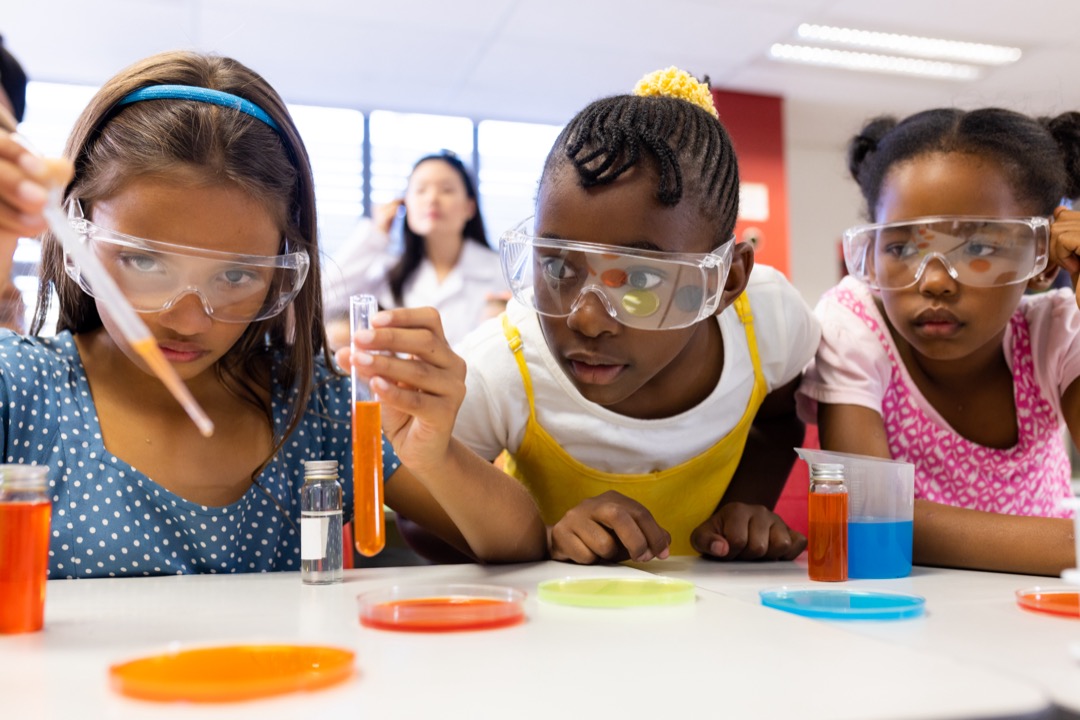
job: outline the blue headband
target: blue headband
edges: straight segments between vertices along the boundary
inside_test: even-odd
[[[217,90],[194,86],[178,85],[155,85],[141,88],[130,93],[118,102],[118,107],[146,100],[165,99],[177,99],[208,103],[237,110],[261,121],[280,134],[280,129],[275,121],[260,107],[251,101],[232,94]]]

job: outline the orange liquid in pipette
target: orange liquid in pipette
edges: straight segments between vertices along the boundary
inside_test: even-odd
[[[48,570],[48,552],[51,503],[44,502],[18,502],[0,503],[0,633],[17,633],[38,631],[42,628],[46,582]]]
[[[158,377],[195,423],[204,437],[210,437],[214,430],[213,423],[199,405],[181,379],[164,356],[153,337],[149,337],[131,343],[132,347],[149,367],[154,374]]]
[[[357,550],[368,558],[375,555],[383,549],[386,540],[383,492],[382,442],[381,425],[381,407],[378,402],[370,401],[354,402],[353,419],[354,488],[354,517],[353,530]]]
[[[418,632],[441,632],[497,628],[515,624],[524,620],[524,611],[520,603],[490,598],[447,597],[405,599],[380,603],[362,611],[360,620],[363,625],[374,628]]]
[[[826,581],[847,581],[847,537],[848,497],[846,493],[827,494],[823,493],[810,493],[809,498],[809,527],[808,544],[809,576],[811,580]]]

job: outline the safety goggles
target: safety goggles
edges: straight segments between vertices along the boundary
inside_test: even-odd
[[[931,261],[938,260],[956,282],[972,287],[994,287],[1024,282],[1044,270],[1047,266],[1050,222],[1046,217],[998,218],[963,216],[923,217],[909,221],[858,226],[845,231],[843,239],[845,261],[849,272],[872,288],[891,290],[908,288],[916,284]]]
[[[609,315],[625,326],[649,330],[668,330],[686,327],[714,314],[718,307],[731,262],[734,243],[733,238],[709,254],[670,253],[556,239],[536,237],[525,231],[532,223],[528,220],[500,237],[500,254],[504,275],[516,300],[544,315],[564,318],[576,310],[590,294],[596,297]]]
[[[148,313],[167,310],[189,294],[197,297],[207,315],[221,322],[244,323],[270,318],[280,313],[295,297],[303,285],[309,268],[309,255],[303,250],[272,256],[250,255],[193,248],[135,237],[99,227],[84,218],[76,202],[77,216],[70,217],[70,223],[90,249],[95,252],[135,310]],[[65,252],[65,271],[88,295],[95,296],[93,289],[76,262]]]

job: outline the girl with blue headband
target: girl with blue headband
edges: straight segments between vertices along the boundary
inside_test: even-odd
[[[282,100],[260,76],[232,59],[181,52],[156,55],[126,69],[104,85],[78,120],[64,152],[74,165],[37,159],[6,133],[0,133],[0,242],[43,232],[47,186],[68,180],[62,199],[72,224],[108,268],[170,362],[218,427],[213,437],[203,438],[176,402],[125,343],[79,267],[50,232],[43,235],[41,290],[30,337],[0,331],[0,446],[3,462],[49,465],[53,512],[49,573],[52,578],[300,569],[299,492],[306,460],[337,459],[345,479],[351,478],[350,384],[327,351],[322,320],[314,190],[308,155]],[[371,382],[383,404],[383,459],[387,502],[477,560],[533,560],[545,552],[544,529],[529,494],[449,436],[464,392],[464,363],[448,349],[437,312],[419,308],[379,314],[367,343],[355,353],[357,371]],[[55,337],[38,336],[58,312]],[[344,482],[347,516],[351,511],[351,482]],[[335,358],[345,368],[353,362],[347,349]]]

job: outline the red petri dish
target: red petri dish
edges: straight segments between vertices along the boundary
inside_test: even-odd
[[[525,593],[517,589],[499,586],[449,584],[445,585],[399,586],[384,590],[371,591],[358,596],[361,624],[367,627],[388,630],[411,632],[445,632],[492,629],[510,626],[522,622],[525,616],[523,605]]]
[[[1059,616],[1080,619],[1080,591],[1072,589],[1060,589],[1036,587],[1016,592],[1017,604],[1026,610]]]
[[[117,692],[130,697],[155,701],[232,702],[265,697],[303,690],[315,690],[344,681],[355,672],[353,651],[331,647],[286,645],[244,645],[197,648],[168,652],[113,665],[109,670],[112,686]]]

